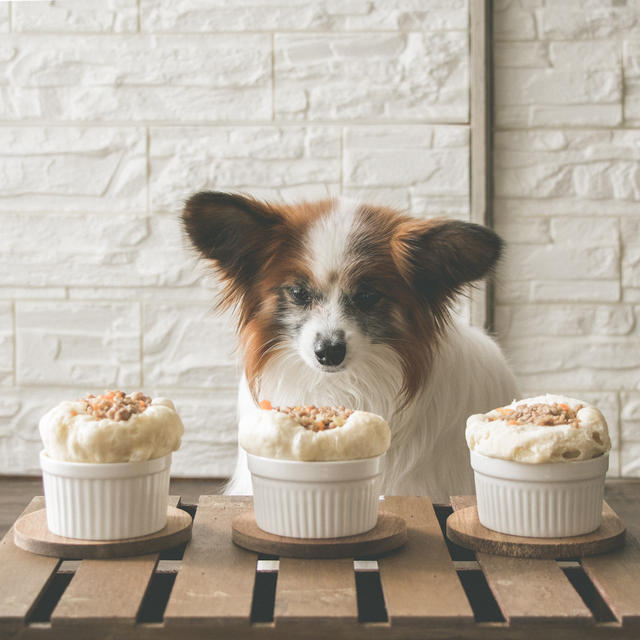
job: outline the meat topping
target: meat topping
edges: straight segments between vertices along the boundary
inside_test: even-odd
[[[287,407],[272,407],[268,401],[263,401],[260,406],[287,414],[305,428],[316,432],[343,426],[354,411],[343,406],[331,406],[317,407],[313,405]]]
[[[128,394],[119,390],[115,391],[110,391],[98,396],[91,394],[81,400],[84,404],[84,413],[88,414],[99,420],[107,418],[117,421],[127,421],[132,415],[144,412],[151,403],[152,399],[139,391],[132,394]]]
[[[549,404],[540,403],[536,404],[528,405],[523,404],[513,408],[503,407],[496,410],[498,415],[489,417],[489,421],[499,420],[504,420],[513,425],[533,424],[541,426],[546,426],[569,425],[574,428],[579,428],[579,421],[576,415],[583,405],[579,405],[575,410],[563,403],[559,403]]]

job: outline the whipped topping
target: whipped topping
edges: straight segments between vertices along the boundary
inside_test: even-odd
[[[90,395],[87,399],[62,402],[43,415],[38,425],[46,453],[50,458],[72,462],[106,463],[127,462],[137,462],[162,457],[179,448],[184,427],[173,403],[168,398],[154,398],[149,403],[140,400],[138,412],[115,413],[115,417],[106,417],[105,412],[92,408],[98,404],[88,405],[96,397]],[[100,400],[115,392],[96,398]]]
[[[383,454],[389,447],[391,435],[389,426],[383,418],[375,414],[362,411],[352,411],[342,425],[318,430],[304,426],[289,413],[272,409],[257,409],[244,416],[239,425],[239,445],[251,454],[264,457],[304,461],[330,461],[368,458]]]
[[[570,462],[594,458],[610,450],[611,445],[605,418],[597,408],[585,402],[564,396],[548,394],[513,402],[509,405],[495,409],[485,414],[474,414],[467,419],[466,438],[469,449],[486,456],[527,463]],[[545,407],[539,405],[550,405],[553,412],[545,411]]]

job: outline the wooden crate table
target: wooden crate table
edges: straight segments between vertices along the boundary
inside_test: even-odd
[[[252,507],[250,498],[202,495],[197,506],[175,504],[195,513],[192,540],[182,549],[124,559],[68,561],[31,554],[14,546],[12,529],[0,543],[0,638],[116,639],[205,638],[451,638],[640,639],[640,546],[630,535],[624,548],[606,555],[567,561],[518,559],[469,552],[446,542],[441,528],[452,507],[435,506],[425,497],[387,497],[381,504],[385,510],[401,516],[407,521],[409,540],[402,549],[380,558],[315,559],[267,558],[235,546],[231,541],[232,517]],[[43,507],[42,497],[34,498],[24,513]]]

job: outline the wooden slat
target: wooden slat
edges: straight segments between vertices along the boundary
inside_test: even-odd
[[[0,544],[0,569],[3,575],[11,578],[0,580],[0,637],[22,626],[43,591],[53,576],[59,564],[59,559],[35,555],[16,547],[13,541],[13,526],[7,533]],[[21,515],[23,515],[44,507],[44,497],[34,497]]]
[[[158,560],[158,553],[144,556],[102,560],[83,560],[52,614],[51,620],[53,625],[77,624],[84,622],[109,622],[113,624],[135,625],[136,616]]]
[[[392,625],[415,622],[442,623],[456,626],[473,622],[473,613],[449,555],[439,524],[430,500],[424,497],[387,497],[381,505],[384,510],[405,518],[408,530],[408,542],[397,552],[378,560],[380,575],[388,616]]]
[[[505,618],[511,625],[537,622],[563,624],[588,624],[593,622],[592,615],[555,560],[545,560],[518,558],[486,554],[478,552],[476,558],[484,574],[488,584]],[[475,504],[475,496],[451,497],[451,503],[455,511]]]
[[[165,612],[165,625],[185,623],[230,624],[249,625],[257,558],[257,554],[242,549],[231,543],[232,517],[251,508],[252,503],[250,498],[219,496],[201,496],[195,516],[191,541],[188,545]]]
[[[159,553],[141,556],[101,560],[83,560],[52,614],[51,620],[53,625],[78,624],[89,621],[94,622],[107,621],[112,624],[133,625],[159,558]],[[172,496],[169,501],[170,505],[176,507],[180,497]]]
[[[336,624],[342,628],[346,625],[356,623],[358,616],[353,558],[331,559],[307,559],[281,558],[277,583],[274,618],[277,625],[293,622],[301,622],[326,625]]]
[[[625,626],[640,626],[640,542],[627,532],[625,545],[622,549],[600,556],[586,557],[582,559],[582,565],[585,571],[596,587],[602,597],[618,620]]]

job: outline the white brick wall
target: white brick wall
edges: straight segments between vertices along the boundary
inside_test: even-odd
[[[527,393],[557,390],[596,400],[607,416],[614,443],[611,475],[640,476],[640,224],[640,4],[635,0],[608,3],[585,0],[498,0],[494,1],[496,86],[495,217],[497,229],[510,243],[497,296],[496,329]]]
[[[212,312],[216,286],[181,237],[177,216],[186,195],[203,188],[238,190],[285,201],[336,194],[354,195],[407,209],[417,215],[469,216],[469,120],[468,9],[466,0],[242,0],[69,0],[50,3],[0,3],[0,177],[0,464],[3,473],[37,473],[38,417],[59,400],[112,386],[143,389],[175,398],[187,429],[174,469],[177,474],[223,476],[230,472],[235,452],[235,388],[238,375],[231,321]],[[567,391],[598,403],[608,417],[615,445],[611,473],[640,476],[640,223],[637,211],[640,192],[640,4],[635,0],[607,3],[588,0],[495,0],[495,216],[497,229],[510,243],[497,291],[496,329],[526,392]]]
[[[164,394],[174,399],[187,426],[183,446],[175,457],[175,474],[223,476],[231,472],[235,450],[235,400],[237,375],[231,319],[212,312],[216,284],[208,279],[183,239],[177,219],[184,197],[203,188],[238,190],[285,201],[337,194],[355,195],[404,208],[418,215],[446,214],[464,219],[469,216],[468,10],[465,0],[278,0],[107,0],[0,3],[0,177],[0,468],[3,473],[38,473],[38,419],[45,410],[60,400],[114,386]]]

